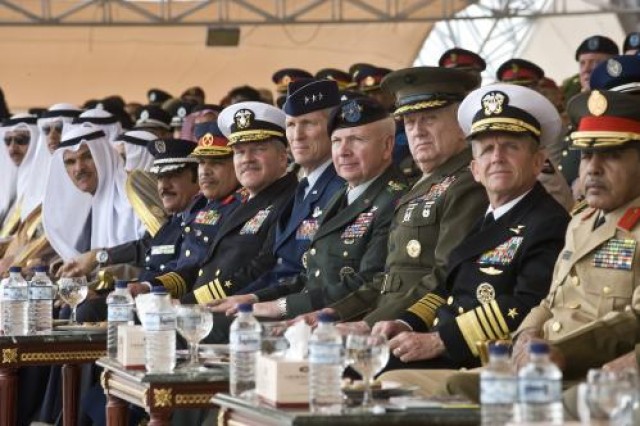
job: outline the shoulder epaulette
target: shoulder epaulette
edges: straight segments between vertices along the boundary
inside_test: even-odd
[[[575,203],[570,213],[571,216],[574,216],[582,212],[588,207],[588,202],[587,204],[586,200],[582,200],[576,203]]]
[[[628,209],[623,215],[618,222],[617,227],[625,230],[629,232],[633,229],[640,219],[640,207],[632,207]]]

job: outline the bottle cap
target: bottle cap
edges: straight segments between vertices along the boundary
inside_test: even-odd
[[[46,273],[47,271],[47,266],[41,265],[37,266],[36,265],[33,269],[34,272],[39,273]]]
[[[318,322],[325,323],[335,322],[335,316],[332,314],[324,312],[321,312],[318,316]]]
[[[489,354],[492,355],[501,356],[508,355],[509,351],[509,346],[504,344],[500,344],[492,343],[489,346]]]
[[[129,282],[126,280],[116,280],[115,284],[115,288],[119,289],[123,289],[127,288]]]
[[[154,286],[151,291],[153,295],[154,294],[160,295],[164,295],[168,294],[166,289],[162,286]]]
[[[19,266],[12,266],[9,268],[9,272],[12,273],[21,273],[21,267]]]
[[[238,305],[238,311],[244,313],[248,313],[253,312],[253,308],[252,304],[244,303]]]
[[[529,347],[529,352],[532,354],[548,354],[549,352],[549,346],[547,343],[543,342],[532,342]]]

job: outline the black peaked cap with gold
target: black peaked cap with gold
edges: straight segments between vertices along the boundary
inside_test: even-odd
[[[594,91],[582,93],[572,98],[568,105],[567,110],[575,131],[570,134],[571,148],[590,150],[601,150],[618,148],[633,142],[640,142],[640,104],[637,95],[608,91],[592,90]]]
[[[548,146],[556,141],[561,132],[562,125],[561,118],[553,104],[545,97],[536,91],[522,86],[503,83],[499,83],[482,87],[470,93],[461,104],[458,110],[458,121],[467,138],[472,138],[483,134],[500,132],[521,135],[528,134],[539,142],[541,146]]]
[[[377,101],[371,98],[365,97],[342,101],[338,107],[333,111],[328,121],[328,133],[330,136],[335,129],[344,128],[357,127],[381,120],[389,117],[389,112]]]
[[[229,141],[228,145],[232,146],[237,143],[255,142],[259,142],[274,138],[278,139],[286,145],[285,125],[286,115],[281,109],[265,103],[250,101],[233,104],[225,108],[220,114],[217,122],[220,129],[223,134]]]
[[[396,101],[396,108],[394,115],[398,117],[408,113],[431,109],[441,108],[460,101],[465,97],[468,92],[479,86],[481,81],[480,76],[463,70],[437,67],[414,67],[391,72],[385,76],[381,84],[382,89],[394,94]]]

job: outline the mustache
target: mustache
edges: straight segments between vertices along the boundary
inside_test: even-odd
[[[254,164],[250,164],[240,167],[240,173],[243,173],[247,171],[259,171],[260,169],[260,167],[258,165]]]
[[[79,180],[85,178],[90,177],[90,173],[89,172],[81,171],[77,173],[76,172],[75,176],[74,176],[76,180]]]

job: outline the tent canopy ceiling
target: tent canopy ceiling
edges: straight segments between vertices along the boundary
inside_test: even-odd
[[[431,28],[431,23],[404,23],[328,24],[242,26],[239,47],[209,47],[205,46],[206,26],[102,26],[98,27],[24,26],[3,26],[0,31],[2,77],[0,85],[13,112],[33,106],[47,106],[59,102],[82,103],[88,99],[118,94],[128,101],[145,102],[146,92],[151,87],[161,88],[177,96],[189,86],[199,85],[206,91],[208,103],[217,103],[231,88],[246,84],[261,88],[274,89],[271,79],[272,72],[284,67],[298,67],[314,72],[327,66],[346,70],[354,62],[368,62],[394,69],[410,66]],[[433,1],[433,10],[422,8],[420,14],[442,15],[441,2]],[[449,9],[452,13],[468,5],[468,1],[450,2]],[[0,8],[0,19],[21,18],[12,11]],[[329,2],[318,7],[312,12],[320,15],[328,13]],[[124,18],[133,12],[120,8],[118,18]],[[85,8],[76,16],[88,20],[83,14],[91,13],[91,8]],[[349,14],[358,13],[355,8]]]

